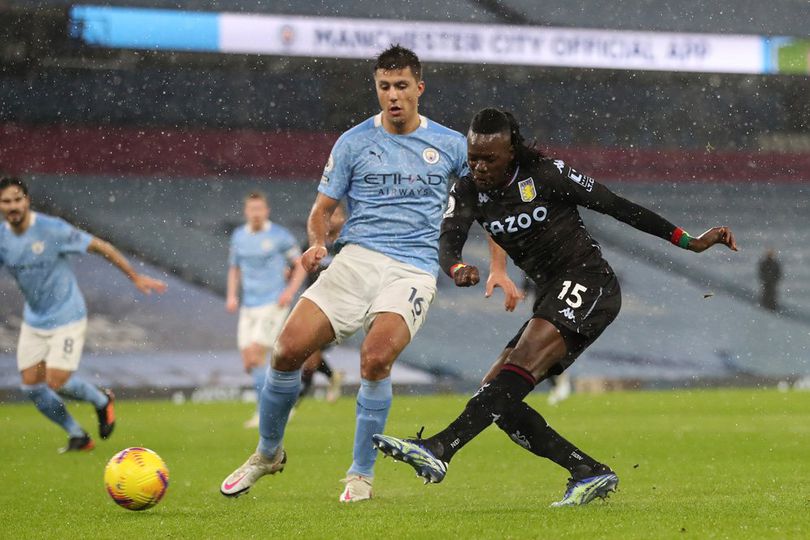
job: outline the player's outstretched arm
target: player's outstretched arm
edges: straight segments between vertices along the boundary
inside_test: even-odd
[[[717,244],[721,244],[726,246],[733,251],[738,251],[736,240],[733,233],[729,227],[723,226],[719,227],[714,227],[706,231],[697,237],[690,238],[687,245],[687,249],[699,253]]]
[[[507,270],[507,256],[505,251],[488,236],[488,241],[490,256],[490,270],[486,285],[485,297],[489,298],[493,293],[495,288],[499,287],[503,289],[505,297],[504,304],[506,311],[514,311],[517,304],[523,297],[515,284],[508,275]]]
[[[556,183],[554,190],[558,197],[588,208],[611,216],[639,230],[666,240],[682,248],[700,253],[715,244],[722,243],[737,252],[737,246],[733,234],[728,227],[713,227],[698,237],[693,237],[655,212],[615,194],[605,186],[588,177],[583,176],[561,162],[555,164],[560,174],[553,178]]]
[[[319,192],[308,217],[307,226],[308,239],[310,247],[304,252],[301,258],[301,262],[303,269],[307,272],[313,272],[319,268],[321,260],[327,255],[326,240],[330,225],[330,218],[339,205],[340,201],[327,196]]]
[[[88,247],[88,252],[98,254],[104,257],[115,266],[131,280],[137,289],[143,293],[148,295],[154,292],[161,294],[166,291],[167,286],[164,282],[139,273],[135,272],[128,260],[114,246],[107,242],[98,238],[94,237],[91,241]]]

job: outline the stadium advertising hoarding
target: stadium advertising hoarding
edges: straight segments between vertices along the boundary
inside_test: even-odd
[[[104,47],[291,56],[368,59],[392,43],[399,43],[414,50],[426,61],[441,62],[721,73],[761,74],[766,73],[808,73],[807,43],[803,40],[745,35],[693,34],[456,23],[200,12],[113,7],[75,6],[70,11],[72,35],[91,45]]]

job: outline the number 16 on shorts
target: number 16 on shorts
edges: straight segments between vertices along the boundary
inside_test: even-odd
[[[410,295],[407,302],[411,303],[411,313],[414,324],[423,313],[425,308],[425,301],[424,297],[418,296],[418,290],[414,287],[410,287]]]

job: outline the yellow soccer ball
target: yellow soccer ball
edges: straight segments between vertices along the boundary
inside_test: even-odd
[[[169,484],[169,472],[164,462],[157,453],[145,448],[134,447],[123,450],[114,455],[106,465],[104,475],[104,483],[107,492],[116,504],[130,510],[144,510],[155,506],[165,494]]]

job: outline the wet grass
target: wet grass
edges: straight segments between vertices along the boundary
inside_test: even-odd
[[[290,460],[283,474],[261,480],[248,495],[231,501],[218,493],[220,480],[245,459],[256,443],[256,433],[240,427],[250,413],[250,405],[235,403],[173,405],[168,402],[120,402],[118,430],[110,441],[101,441],[91,454],[57,455],[54,450],[64,442],[60,431],[42,419],[30,403],[0,406],[0,538],[144,538],[167,537],[220,538],[342,538],[346,537],[469,538],[805,538],[810,534],[810,393],[779,393],[762,389],[687,392],[653,392],[576,395],[555,409],[547,407],[541,394],[529,398],[551,424],[593,456],[610,464],[622,478],[618,494],[583,508],[552,509],[547,505],[561,496],[567,476],[564,470],[521,449],[493,426],[456,456],[442,485],[423,486],[408,467],[385,459],[378,462],[374,501],[347,507],[336,502],[342,486],[339,482],[350,462],[354,402],[348,397],[333,405],[309,400],[290,423],[286,444]],[[159,506],[144,512],[130,512],[117,507],[102,490],[103,465],[116,450],[135,445],[153,448],[167,461],[171,474],[169,493]],[[466,400],[464,396],[396,397],[387,432],[409,435],[424,424],[430,434],[456,416]],[[95,416],[88,405],[72,404],[71,409],[89,429]]]

